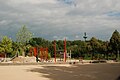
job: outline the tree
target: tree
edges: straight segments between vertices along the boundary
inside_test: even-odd
[[[32,33],[27,29],[25,25],[22,27],[21,28],[16,35],[17,41],[18,42],[23,43],[21,44],[25,44],[29,42],[29,41],[32,37]]]
[[[29,42],[29,44],[35,47],[37,46],[40,47],[47,47],[51,45],[51,42],[42,38],[38,37],[39,38],[31,38]]]
[[[12,43],[13,47],[12,45],[13,49],[12,55],[16,55],[18,58],[19,54],[20,46],[18,42],[14,42]]]
[[[12,40],[10,39],[6,36],[4,36],[0,44],[0,52],[5,54],[5,56],[6,58],[7,54],[12,52],[13,51],[12,46]]]
[[[22,56],[25,56],[25,52],[24,54],[26,47],[25,49],[26,43],[30,42],[29,41],[32,37],[32,33],[27,29],[25,25],[24,26],[20,28],[20,29],[16,35],[16,37],[17,41],[22,49],[23,53],[22,51]]]
[[[116,60],[118,58],[119,60],[119,55],[120,43],[120,35],[118,31],[116,29],[113,33],[111,38],[110,39],[110,44],[112,48],[112,50],[115,52],[116,56]]]
[[[92,58],[93,60],[93,55],[94,57],[95,53],[98,53],[101,45],[95,37],[92,37],[90,41],[90,44],[92,48],[93,53],[92,54]]]

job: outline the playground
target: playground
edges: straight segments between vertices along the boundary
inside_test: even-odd
[[[61,64],[63,61],[64,63],[67,62],[67,57],[69,61],[71,57],[71,53],[67,53],[66,44],[66,38],[64,41],[64,47],[63,45],[64,49],[65,50],[56,50],[56,41],[54,41],[54,47],[53,45],[54,53],[54,58],[51,58],[50,60],[50,56],[48,55],[50,55],[48,51],[48,48],[46,47],[33,47],[29,48],[29,54],[28,52],[27,56],[19,56],[19,55],[17,52],[16,55],[14,57],[10,58],[5,58],[5,55],[1,55],[0,60],[0,62],[7,63],[28,63],[43,62],[51,62],[55,63],[59,61],[60,62],[61,60]],[[59,55],[59,57],[56,56]]]
[[[111,61],[93,60],[73,59],[71,59],[71,53],[67,53],[66,46],[66,40],[64,40],[64,50],[57,50],[56,47],[56,41],[54,41],[54,58],[49,59],[48,54],[48,48],[35,47],[31,48],[30,49],[29,56],[26,57],[22,56],[16,56],[11,59],[7,60],[4,62],[0,63],[0,75],[2,80],[120,80],[120,63],[118,62]],[[58,54],[61,56],[57,57],[57,55]],[[97,64],[92,64],[95,63]]]
[[[62,48],[59,48],[56,40],[55,39],[52,43],[52,47],[50,50],[48,47],[36,46],[32,46],[27,49],[27,53],[24,53],[24,51],[22,52],[21,50],[22,54],[23,55],[20,55],[20,51],[17,51],[16,54],[15,53],[13,57],[9,57],[7,58],[5,54],[0,54],[0,64],[5,63],[62,63],[60,64],[65,63],[73,64],[80,63],[104,63],[115,62],[119,62],[115,59],[109,59],[111,60],[106,59],[109,56],[106,56],[106,58],[105,57],[105,55],[101,54],[102,57],[103,56],[104,58],[100,58],[100,53],[99,55],[98,53],[95,54],[86,54],[87,57],[84,59],[85,55],[84,56],[81,54],[77,54],[77,57],[75,57],[74,50],[77,50],[73,48],[74,49],[70,48],[70,49],[67,49],[67,43],[66,38],[62,41],[61,45],[62,43]],[[51,57],[51,53],[48,52],[51,51],[52,49],[52,55]],[[90,59],[86,60],[88,58]],[[72,49],[72,52],[71,50],[71,49]],[[74,53],[74,57],[73,55]]]

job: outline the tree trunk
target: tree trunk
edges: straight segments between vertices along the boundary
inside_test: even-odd
[[[23,51],[22,54],[23,57],[25,57],[25,51]]]
[[[100,60],[100,54],[98,52],[97,56],[97,60]]]
[[[117,60],[119,60],[119,50],[117,50]]]
[[[106,57],[108,61],[108,54],[110,53],[106,53]]]
[[[19,57],[19,53],[18,48],[16,52],[16,57]]]
[[[93,55],[94,53],[92,51],[91,56],[92,61],[93,59]]]
[[[7,54],[5,52],[5,57],[4,62],[6,62],[6,60]]]

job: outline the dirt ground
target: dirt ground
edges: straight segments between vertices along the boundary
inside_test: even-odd
[[[120,64],[88,64],[86,65],[74,65],[69,67],[61,66],[43,66],[44,68],[42,69],[36,68],[29,70],[32,72],[36,72],[45,74],[42,76],[50,79],[53,80],[120,80]]]
[[[39,65],[14,65],[4,66],[0,66],[0,80],[120,80],[120,63],[105,64],[101,64],[95,63],[97,64],[77,64],[73,65],[59,64],[55,65],[57,64]]]

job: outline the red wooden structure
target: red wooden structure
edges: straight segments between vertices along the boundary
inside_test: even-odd
[[[48,48],[40,48],[40,55],[41,61],[46,60],[47,62],[48,56]]]
[[[66,39],[65,37],[64,44],[64,62],[66,62],[66,56],[67,58],[66,53]],[[55,63],[56,61],[56,41],[54,39],[54,51]]]
[[[34,47],[34,55],[36,58],[37,54],[37,49],[38,48]]]
[[[66,39],[65,37],[64,44],[64,62],[66,62]]]
[[[43,48],[33,47],[35,48],[30,48],[30,56],[34,56],[33,55],[36,57],[38,57],[42,60],[41,61],[49,59],[48,58],[48,48]]]

